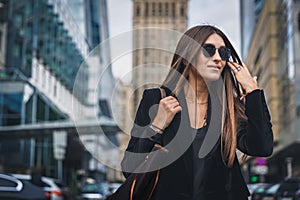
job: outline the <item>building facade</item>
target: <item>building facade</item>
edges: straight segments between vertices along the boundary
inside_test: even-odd
[[[241,24],[243,56],[247,65],[254,75],[258,75],[258,83],[264,90],[271,115],[274,134],[274,153],[267,161],[268,172],[264,174],[266,181],[274,182],[282,180],[285,176],[300,176],[300,160],[295,154],[299,149],[299,132],[297,131],[299,126],[299,114],[297,113],[299,102],[299,60],[296,55],[299,55],[299,25],[300,0],[277,0],[279,1],[263,0],[247,1],[241,0]],[[250,162],[249,173],[256,173],[250,168],[255,169],[254,162]],[[287,169],[293,164],[293,172]]]
[[[134,93],[133,93],[131,85],[122,81],[120,78],[117,82],[117,89],[116,93],[118,93],[119,98],[117,99],[114,98],[113,104],[114,106],[113,107],[114,119],[116,119],[117,123],[121,130],[120,131],[118,135],[119,147],[119,153],[117,157],[118,163],[118,165],[116,169],[118,169],[115,174],[115,179],[119,181],[123,181],[124,177],[121,168],[121,162],[123,159],[125,150],[126,150],[130,136],[130,132],[132,128],[134,119],[132,116],[133,116],[133,107],[132,101]]]
[[[45,175],[62,178],[60,173],[59,162],[55,155],[56,148],[53,135],[46,134],[49,130],[40,130],[40,136],[34,137],[23,137],[27,125],[62,121],[72,119],[73,115],[84,116],[86,101],[85,97],[87,92],[88,68],[86,64],[78,74],[81,64],[88,51],[88,46],[83,35],[77,34],[78,30],[75,22],[71,20],[65,1],[20,1],[16,0],[10,1],[2,0],[1,5],[1,27],[5,27],[1,31],[3,56],[1,65],[0,92],[0,132],[7,127],[24,127],[24,131],[20,131],[20,136],[15,136],[9,139],[1,138],[0,163],[2,170],[6,172],[25,172],[38,165],[43,167]],[[82,87],[74,88],[75,80],[81,83]],[[63,137],[63,145],[72,138]],[[64,145],[64,152],[67,150]]]
[[[160,85],[166,76],[169,69],[172,57],[180,34],[186,30],[187,26],[188,0],[149,0],[145,1],[141,0],[134,0],[133,3],[133,55],[132,62],[133,66],[132,75],[132,83],[134,94],[133,107],[135,111],[141,98],[144,89]]]
[[[114,84],[109,81],[105,82],[105,87],[98,82],[99,77],[90,78],[95,71],[99,74],[106,64],[110,62],[108,52],[103,56],[101,50],[95,52],[91,58],[92,62],[86,59],[96,45],[96,42],[92,43],[87,38],[85,22],[86,15],[92,12],[87,9],[87,1],[72,1],[73,7],[69,5],[67,0],[32,0],[28,1],[14,0],[0,0],[0,134],[4,136],[6,132],[13,133],[13,137],[0,137],[0,168],[5,172],[27,172],[36,165],[42,166],[44,175],[66,179],[73,178],[72,173],[76,170],[89,165],[89,160],[81,153],[86,151],[79,140],[74,123],[72,123],[74,119],[78,121],[93,118],[95,122],[102,116],[107,126],[111,121],[109,117],[102,114],[103,109],[108,110],[104,105],[100,111],[100,100],[99,91],[109,93],[106,89]],[[56,140],[58,132],[62,137],[64,141],[59,141],[64,147],[62,156],[57,157]],[[89,7],[97,11],[98,21],[107,21],[107,17],[102,19],[99,10],[103,4],[99,4],[97,8]],[[108,36],[100,29],[93,37],[99,37],[98,41]],[[73,17],[72,12],[77,9],[80,14],[78,22]],[[61,175],[59,165],[66,169],[66,173]],[[108,24],[103,22],[98,24],[98,28]],[[55,129],[62,129],[59,131],[53,131],[51,125]],[[101,156],[109,157],[102,152]],[[90,97],[96,95],[96,100]],[[94,136],[96,131],[90,131]],[[70,182],[75,185],[74,179]],[[107,74],[112,77],[112,72]],[[79,157],[73,156],[73,152]],[[102,28],[108,30],[108,27]]]

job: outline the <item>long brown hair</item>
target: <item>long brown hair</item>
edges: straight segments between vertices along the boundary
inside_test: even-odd
[[[227,37],[221,30],[213,26],[205,25],[192,27],[183,34],[178,43],[171,63],[171,68],[162,86],[169,88],[176,97],[183,88],[185,80],[187,80],[192,68],[195,67],[196,59],[202,45],[211,34],[215,33],[222,37],[226,47],[230,49],[233,61],[242,64],[241,60]],[[245,119],[246,117],[244,113],[244,104],[239,99],[241,92],[237,83],[233,75],[228,66],[226,66],[222,73],[223,82],[225,86],[221,94],[220,99],[223,107],[222,120],[224,122],[222,125],[221,141],[222,159],[227,162],[227,166],[232,166],[235,157],[236,147],[236,133],[239,119]]]

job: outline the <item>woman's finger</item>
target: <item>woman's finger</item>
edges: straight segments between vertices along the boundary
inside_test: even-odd
[[[171,101],[175,101],[173,100],[177,101],[178,100],[174,97],[172,96],[168,96],[160,100],[166,101],[164,102]]]
[[[237,73],[243,69],[243,66],[241,65],[236,64],[238,63],[229,62],[227,63],[230,68],[236,73]]]
[[[179,105],[175,107],[174,106],[173,111],[175,114],[181,111],[182,109],[183,108]]]
[[[177,101],[173,101],[175,102],[171,102],[169,103],[170,107],[175,107],[179,105],[179,102]]]

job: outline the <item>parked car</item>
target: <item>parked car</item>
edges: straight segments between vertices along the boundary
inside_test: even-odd
[[[115,191],[123,184],[121,183],[110,183],[109,185],[109,189],[111,193],[117,192]]]
[[[53,179],[53,181],[60,189],[64,200],[66,200],[70,199],[70,192],[69,187],[67,187],[63,181],[58,179]]]
[[[45,191],[49,200],[67,200],[69,196],[69,191],[67,187],[63,184],[63,182],[57,179],[52,178],[43,176],[42,179],[44,191]],[[13,174],[13,176],[19,179],[24,180],[30,181],[31,179],[31,175],[27,174]]]
[[[297,189],[296,196],[296,200],[300,200],[300,188],[298,191]]]
[[[247,185],[250,195],[248,199],[251,200],[252,199],[252,195],[255,189],[256,189],[260,186],[264,185],[264,183],[254,183],[252,184],[247,184]]]
[[[300,177],[290,177],[292,178],[287,178],[283,181],[281,183],[277,193],[278,199],[279,200],[295,200],[296,198],[296,193],[300,188]]]
[[[262,184],[257,187],[252,193],[251,198],[251,200],[262,200],[262,199],[264,195],[267,190],[268,189],[273,185],[269,184],[265,183],[267,184]]]
[[[263,200],[276,200],[277,196],[277,192],[279,188],[280,184],[278,183],[273,185],[268,189],[267,190],[264,195],[262,199]]]
[[[92,183],[88,183],[84,184],[81,191],[80,198],[82,200],[105,200],[111,193],[109,190],[109,184],[106,182],[94,182]]]
[[[46,200],[46,195],[43,189],[43,188],[34,185],[27,181],[20,180],[13,176],[8,174],[2,174],[1,172],[0,177],[0,199],[11,200]]]

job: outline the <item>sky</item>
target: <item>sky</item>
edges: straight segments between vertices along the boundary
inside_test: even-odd
[[[227,0],[223,1],[217,0],[188,0],[188,28],[197,25],[205,24],[209,24],[214,25],[220,28],[228,37],[237,51],[240,52],[240,24],[239,17],[240,19],[239,8],[239,0]],[[119,35],[132,30],[132,14],[133,0],[108,0],[109,27],[110,31],[110,38],[118,37]],[[114,76],[121,78],[127,73],[130,73],[130,64],[123,64],[126,63],[131,63],[131,56],[122,56],[122,58],[117,61],[113,61],[112,65],[113,71]]]

